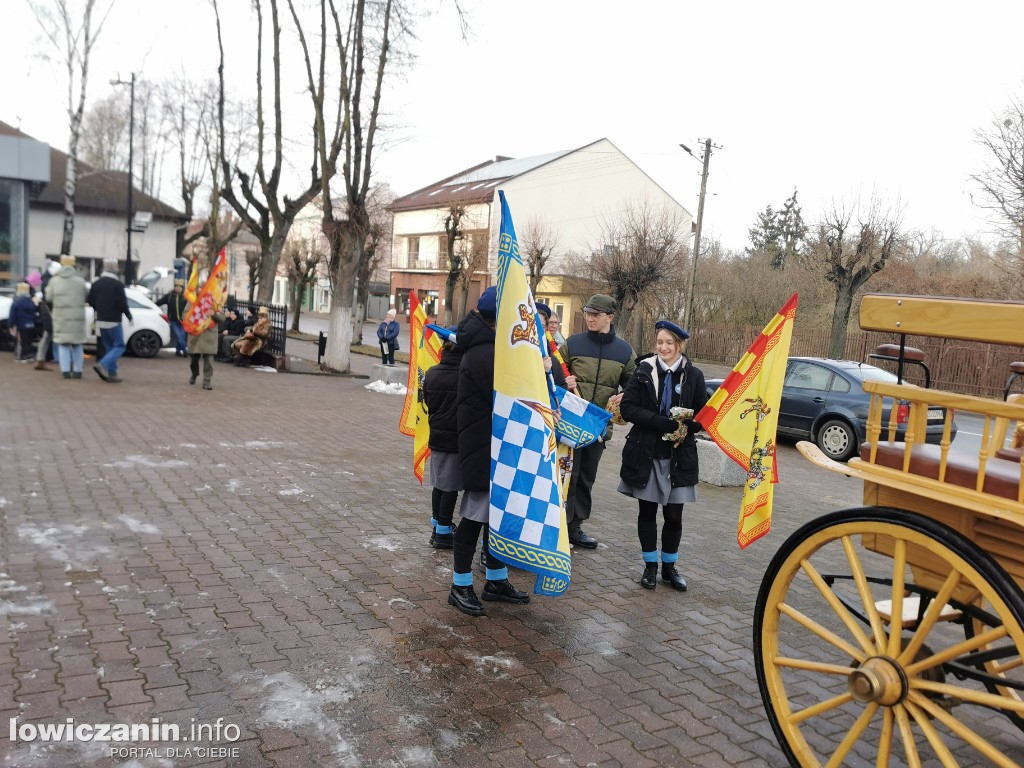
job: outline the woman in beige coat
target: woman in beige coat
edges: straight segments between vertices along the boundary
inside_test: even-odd
[[[271,326],[269,318],[269,309],[263,305],[258,312],[258,320],[251,329],[247,329],[244,335],[235,341],[233,345],[240,353],[236,365],[248,365],[254,355],[265,347],[271,331]]]
[[[88,289],[84,279],[74,266],[75,260],[73,256],[61,256],[61,269],[49,280],[45,292],[45,299],[52,308],[53,341],[57,346],[58,361],[64,378],[82,378],[83,362],[83,346],[86,336],[85,308]]]

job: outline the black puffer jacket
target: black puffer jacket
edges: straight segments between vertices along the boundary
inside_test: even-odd
[[[461,321],[457,330],[458,345],[463,351],[459,376],[457,398],[458,451],[464,488],[469,491],[487,491],[490,486],[490,464],[491,418],[493,410],[493,391],[495,331],[475,309]]]
[[[449,453],[458,453],[457,399],[460,364],[463,356],[461,348],[456,347],[444,351],[439,363],[430,368],[424,375],[423,389],[430,431],[429,446],[431,450]]]
[[[670,458],[670,475],[672,487],[696,485],[699,476],[695,432],[702,428],[695,422],[690,422],[688,435],[679,446],[674,448],[662,436],[675,430],[677,425],[674,419],[659,413],[661,390],[665,378],[655,355],[651,355],[641,359],[632,378],[626,386],[619,410],[624,420],[633,424],[623,448],[620,476],[626,483],[634,487],[643,488],[648,484],[654,459]],[[703,373],[684,356],[682,366],[683,376],[679,393],[673,392],[672,406],[691,407],[696,415],[708,401]],[[673,380],[678,382],[678,370]]]

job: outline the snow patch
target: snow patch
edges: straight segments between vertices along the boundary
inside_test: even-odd
[[[365,389],[382,394],[399,395],[403,396],[407,394],[407,390],[406,386],[399,383],[388,383],[378,380],[365,385]]]
[[[140,521],[134,517],[123,515],[119,517],[123,523],[134,533],[154,534],[161,534],[161,529],[154,525]]]
[[[65,570],[73,570],[77,567],[81,568],[84,562],[109,554],[110,550],[108,546],[83,544],[84,534],[89,530],[88,526],[76,524],[64,524],[45,528],[29,525],[20,526],[17,530],[18,537],[29,542],[47,553],[56,561],[65,563]]]
[[[8,601],[0,600],[0,616],[8,616],[17,614],[26,615],[39,615],[52,613],[54,609],[54,604],[50,601],[38,596],[29,597],[29,602],[24,604],[20,604]]]
[[[284,489],[278,491],[278,495],[283,496],[291,496],[298,495],[303,493],[303,489],[294,485],[293,487]]]
[[[368,548],[372,547],[387,550],[385,551],[394,552],[400,550],[401,546],[384,536],[375,536],[367,539],[363,544],[364,548]]]
[[[123,460],[102,465],[106,467],[130,468],[141,466],[152,468],[173,468],[186,467],[189,465],[185,461],[174,459],[161,459],[155,460],[144,455],[129,455]]]

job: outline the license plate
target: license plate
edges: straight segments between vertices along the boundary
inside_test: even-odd
[[[929,421],[936,420],[940,420],[944,419],[944,412],[940,409],[929,409],[927,414],[927,418]]]

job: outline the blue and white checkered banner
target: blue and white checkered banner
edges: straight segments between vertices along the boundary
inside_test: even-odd
[[[603,435],[612,416],[610,412],[596,405],[561,387],[555,386],[555,392],[559,407],[560,419],[556,426],[559,441],[573,448],[581,448],[596,442]]]
[[[491,477],[488,544],[491,553],[510,565],[538,573],[534,593],[557,596],[568,588],[571,569],[568,537],[557,465],[556,416],[552,407],[542,355],[543,331],[538,322],[535,302],[527,282],[509,209],[503,193],[499,191],[501,210],[498,265],[498,312],[496,328],[491,454]]]

